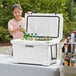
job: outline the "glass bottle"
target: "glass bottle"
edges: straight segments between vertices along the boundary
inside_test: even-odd
[[[38,40],[37,35],[37,33],[35,33],[35,40]]]
[[[70,62],[70,56],[69,58],[68,53],[66,53],[66,55],[64,59],[64,66],[69,66]]]
[[[73,53],[70,59],[70,66],[74,66],[75,60],[74,54]]]

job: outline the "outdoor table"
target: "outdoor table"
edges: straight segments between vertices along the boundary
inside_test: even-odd
[[[6,55],[0,54],[0,76],[60,76],[59,69],[60,64],[60,60],[58,59],[56,64],[50,65],[51,66],[46,66],[31,64],[26,64],[14,63],[13,58],[11,55]]]

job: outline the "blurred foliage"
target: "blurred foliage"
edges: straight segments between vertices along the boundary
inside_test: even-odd
[[[23,10],[23,17],[24,15],[27,11],[35,11],[37,13],[59,13],[63,14],[64,20],[64,36],[68,35],[69,34],[74,30],[76,30],[75,27],[76,29],[76,22],[73,22],[69,19],[72,19],[73,15],[72,17],[71,11],[72,13],[71,8],[71,1],[73,0],[0,0],[0,29],[4,29],[7,31],[8,27],[8,21],[13,18],[13,17],[12,13],[11,8],[13,4],[20,4],[22,6]],[[9,40],[10,39],[10,35],[8,39],[7,39],[3,38],[3,40],[1,37],[0,39],[3,41],[5,39],[5,40]],[[5,31],[1,30],[0,30],[0,34],[4,34],[5,35],[3,32]],[[9,35],[6,31],[5,33],[8,35]],[[3,35],[2,37],[4,37]]]
[[[11,38],[11,37],[7,29],[1,26],[0,29],[0,42],[8,42]]]

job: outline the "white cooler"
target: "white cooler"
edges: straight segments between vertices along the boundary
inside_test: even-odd
[[[59,45],[61,38],[62,40],[63,26],[63,19],[62,14],[37,14],[33,13],[29,15],[25,14],[25,24],[26,32],[29,33],[37,33],[37,36],[40,37],[40,36],[45,37],[51,37],[52,39],[53,40],[45,41],[39,41],[31,40],[19,39],[11,40],[12,45],[13,49],[13,56],[14,62],[19,63],[25,63],[34,64],[49,65],[53,63],[56,63],[56,61],[58,57],[58,52],[60,51],[59,49]]]

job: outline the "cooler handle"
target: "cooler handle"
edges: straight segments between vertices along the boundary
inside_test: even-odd
[[[31,45],[25,45],[25,47],[29,47],[33,48],[35,46]]]

